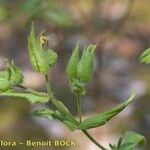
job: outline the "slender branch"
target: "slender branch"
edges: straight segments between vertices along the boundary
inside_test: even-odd
[[[52,96],[51,88],[49,83],[49,79],[48,76],[45,76],[46,87],[48,94],[50,97],[51,102],[53,103],[56,108],[57,102],[57,101],[53,95]],[[77,94],[77,103],[79,118],[79,123],[83,122],[82,121],[81,105],[81,98],[80,94]],[[94,139],[86,130],[81,131],[96,145],[103,150],[108,150],[105,148]],[[15,87],[18,87],[27,91],[28,92],[36,94],[38,94],[37,92],[29,88],[25,87],[22,85],[18,85]],[[75,121],[77,120],[74,120],[74,117],[73,120]],[[72,116],[70,113],[71,117],[72,117]]]
[[[80,124],[82,122],[82,118],[81,105],[81,98],[80,94],[77,94],[77,106],[79,119]]]
[[[49,95],[49,96],[53,95],[51,93],[51,89],[49,81],[48,75],[45,75],[45,78],[46,88]]]
[[[53,106],[57,107],[57,101],[53,95],[51,91],[50,83],[49,80],[48,75],[45,75],[45,82],[47,91],[50,98],[50,101],[55,105]]]
[[[79,123],[83,122],[82,121],[82,117],[81,104],[81,96],[78,92],[77,97],[77,106],[79,118]],[[86,130],[82,130],[83,133],[96,145],[103,150],[107,150],[107,149],[97,142]]]
[[[42,96],[43,94],[36,91],[32,89],[26,87],[22,85],[19,84],[15,86],[17,87],[26,91],[26,92],[38,95]]]
[[[85,135],[96,145],[102,150],[107,150],[107,149],[97,142],[86,130],[82,130]]]
[[[22,85],[17,84],[19,85],[16,86],[22,89],[27,90],[27,88]]]

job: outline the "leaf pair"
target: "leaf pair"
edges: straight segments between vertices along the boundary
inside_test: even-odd
[[[34,69],[38,72],[43,73],[46,75],[47,75],[49,70],[53,65],[54,64],[56,63],[57,59],[57,55],[53,50],[49,49],[45,50],[43,47],[44,41],[43,41],[44,39],[41,40],[41,36],[44,37],[43,35],[40,35],[40,37],[36,37],[35,32],[34,26],[32,22],[32,26],[30,34],[28,38],[28,47],[30,60],[33,68]]]

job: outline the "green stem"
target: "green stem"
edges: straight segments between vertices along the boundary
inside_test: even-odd
[[[46,87],[48,94],[50,98],[50,100],[56,107],[57,105],[58,102],[57,101],[53,95],[51,91],[50,83],[49,80],[48,75],[45,75],[45,79]]]
[[[46,87],[48,94],[50,97],[51,102],[53,103],[56,108],[58,106],[56,106],[58,102],[57,101],[53,95],[52,96],[51,88],[49,83],[49,79],[48,76],[45,76]],[[86,130],[82,130],[83,133],[96,145],[103,150],[108,150],[105,148],[94,139]],[[81,98],[80,94],[77,94],[77,104],[79,117],[79,121],[81,124],[82,120],[81,105]],[[21,85],[17,85],[17,87],[21,88],[27,91],[28,92],[36,94],[38,94],[37,92],[31,89],[25,87]],[[70,117],[72,117],[73,121],[75,121],[76,124],[78,122],[73,118],[71,114],[70,115],[69,113]]]
[[[78,92],[77,97],[77,106],[79,119],[79,123],[83,122],[82,121],[82,117],[81,104],[81,96]],[[100,150],[107,150],[107,149],[97,142],[86,130],[82,130],[83,133],[96,145],[100,148],[102,149]]]
[[[43,95],[43,94],[36,91],[32,89],[26,87],[22,85],[19,84],[15,86],[17,87],[24,90],[29,93],[34,94],[41,96]]]
[[[67,115],[71,118],[69,119],[73,119],[72,120],[76,125],[78,122],[76,120],[68,110],[67,109],[66,111],[67,107],[60,103],[53,95],[51,91],[51,89],[49,79],[47,75],[45,75],[46,88],[49,96],[50,98],[50,100],[55,107],[62,113],[65,115]]]
[[[107,149],[97,142],[86,130],[82,130],[85,135],[96,145],[102,150],[107,150]]]
[[[46,88],[49,96],[53,95],[51,93],[51,89],[49,81],[48,75],[45,75],[45,78]]]
[[[82,117],[81,104],[81,98],[80,94],[77,94],[77,106],[79,119],[80,124],[82,121]]]

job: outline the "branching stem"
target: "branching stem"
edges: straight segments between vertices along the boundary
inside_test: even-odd
[[[79,123],[83,122],[82,121],[82,116],[81,103],[81,96],[78,92],[77,97],[77,106],[79,119]],[[107,150],[107,149],[97,142],[86,130],[82,130],[83,133],[96,145],[102,150]]]

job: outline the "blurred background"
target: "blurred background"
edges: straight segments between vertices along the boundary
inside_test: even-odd
[[[49,76],[54,94],[66,104],[74,115],[77,115],[76,110],[76,103],[74,95],[71,93],[65,73],[65,69],[73,48],[78,40],[80,41],[81,49],[87,44],[92,43],[97,44],[93,77],[87,88],[87,95],[82,98],[83,118],[102,112],[126,100],[130,95],[132,91],[136,91],[137,95],[135,101],[117,116],[104,126],[89,131],[102,144],[108,148],[108,143],[116,143],[119,137],[127,130],[132,130],[144,135],[147,139],[147,144],[143,150],[150,150],[150,65],[141,65],[139,62],[139,56],[146,48],[150,47],[150,0],[42,0],[0,0],[0,69],[4,69],[4,64],[3,57],[10,59],[14,59],[16,64],[22,69],[24,76],[24,81],[23,85],[41,91],[45,91],[44,80],[42,76],[34,71],[30,65],[27,48],[27,39],[30,29],[31,19],[35,23],[37,34],[44,29],[49,37],[49,47],[55,50],[59,56],[58,62],[50,72]],[[22,142],[28,139],[37,140],[71,139],[76,142],[76,146],[67,148],[65,147],[36,147],[31,149],[41,150],[54,149],[67,150],[98,150],[98,148],[87,139],[81,132],[77,131],[71,133],[64,125],[57,121],[38,118],[33,118],[30,114],[31,110],[44,107],[45,106],[37,105],[31,106],[28,102],[12,98],[0,97],[0,139],[4,139],[12,141],[15,140]],[[14,148],[16,150],[24,150],[29,148],[21,145]],[[11,148],[0,148],[8,150]],[[47,105],[46,107],[52,107]]]

